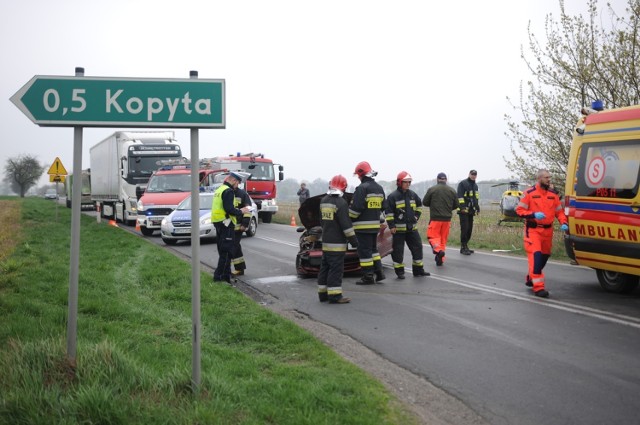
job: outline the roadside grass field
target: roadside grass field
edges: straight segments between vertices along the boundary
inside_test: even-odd
[[[375,379],[341,357],[304,330],[263,307],[229,285],[212,283],[211,275],[202,273],[202,382],[197,394],[191,389],[191,265],[167,251],[129,233],[82,215],[80,255],[77,356],[75,365],[66,358],[66,334],[71,210],[39,198],[0,198],[0,420],[0,424],[410,424],[418,420]]]
[[[508,250],[500,252],[511,255],[526,256],[523,247],[523,224],[518,222],[504,223],[498,225],[501,215],[498,205],[482,206],[481,214],[474,218],[474,226],[471,241],[469,245],[471,249],[481,250],[490,252],[494,250]],[[298,214],[299,203],[295,202],[278,202],[279,212],[273,216],[273,223],[290,224],[292,215],[295,219],[297,225],[301,225]],[[565,251],[563,235],[559,228],[559,224],[556,219],[554,224],[555,228],[553,239],[552,259],[558,261],[570,261]],[[460,249],[460,223],[458,215],[454,212],[448,243],[448,249]],[[423,208],[423,214],[418,223],[418,228],[423,241],[427,245],[426,230],[429,219],[429,208]],[[429,258],[428,254],[425,250],[425,258]]]

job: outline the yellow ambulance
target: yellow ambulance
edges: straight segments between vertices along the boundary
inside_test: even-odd
[[[637,287],[640,279],[640,106],[636,106],[607,110],[602,110],[601,102],[594,102],[591,108],[584,108],[582,117],[575,129],[567,170],[565,193],[565,210],[569,223],[569,231],[565,238],[566,253],[579,264],[594,268],[601,286],[607,291],[621,293],[631,292]]]

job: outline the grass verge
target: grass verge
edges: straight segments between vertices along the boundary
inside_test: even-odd
[[[0,261],[0,314],[0,424],[315,424],[404,424],[416,421],[381,384],[316,340],[307,332],[258,305],[230,286],[211,283],[210,276],[202,273],[202,382],[200,391],[194,395],[191,389],[191,265],[129,233],[82,216],[79,281],[78,342],[76,365],[65,359],[70,230],[70,211],[59,206],[39,198],[1,198],[3,212],[8,202],[13,213],[1,217],[18,217],[20,225],[0,220],[0,227],[13,229],[4,233]]]

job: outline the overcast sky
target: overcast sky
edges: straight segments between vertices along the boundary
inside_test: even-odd
[[[519,52],[527,43],[527,24],[531,23],[543,40],[545,15],[559,16],[559,0],[429,1],[328,0],[312,2],[301,0],[198,1],[124,0],[25,0],[0,3],[0,42],[3,68],[0,83],[0,113],[3,131],[0,167],[3,171],[7,158],[30,153],[49,166],[57,156],[70,172],[73,164],[73,129],[37,127],[8,99],[35,75],[73,76],[76,66],[84,67],[86,77],[188,78],[190,70],[198,70],[200,78],[226,80],[226,129],[200,130],[200,157],[208,157],[243,152],[260,152],[285,166],[285,177],[300,180],[329,179],[336,174],[344,174],[352,184],[358,182],[352,175],[356,164],[366,159],[379,174],[379,180],[392,180],[400,170],[408,170],[417,181],[432,179],[443,170],[452,182],[466,177],[470,168],[478,169],[480,180],[511,177],[502,157],[510,153],[503,114],[512,112],[505,97],[518,98],[520,82],[529,78]],[[83,168],[89,167],[89,148],[118,128],[88,128],[84,130]],[[586,13],[586,0],[565,0],[569,13]],[[189,130],[175,130],[185,155],[190,156]],[[616,10],[623,11],[625,0],[613,0]]]

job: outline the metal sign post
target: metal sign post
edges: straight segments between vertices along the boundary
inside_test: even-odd
[[[79,173],[82,167],[83,128],[88,126],[99,127],[151,127],[189,128],[191,132],[191,151],[192,173],[191,192],[192,202],[192,292],[193,350],[192,380],[194,393],[200,389],[200,282],[199,197],[199,128],[225,128],[225,80],[199,80],[197,71],[191,71],[188,79],[85,78],[83,68],[77,67],[75,77],[61,76],[35,76],[10,99],[31,121],[40,126],[74,127],[74,150],[73,169]],[[76,356],[80,232],[81,196],[72,196],[72,209],[67,337],[67,354],[70,365],[75,366]],[[51,181],[64,182],[66,171],[57,157],[49,171]],[[81,177],[72,181],[72,193],[81,194]],[[100,222],[100,206],[97,202],[97,221]]]

